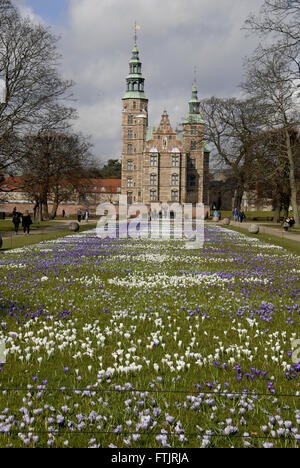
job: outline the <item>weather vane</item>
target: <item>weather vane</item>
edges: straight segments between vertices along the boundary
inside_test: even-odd
[[[194,67],[194,85],[196,85],[197,77],[197,69],[195,65]]]
[[[140,28],[139,24],[138,26],[135,20],[134,31],[134,40],[136,45],[137,41],[137,30],[141,29]]]

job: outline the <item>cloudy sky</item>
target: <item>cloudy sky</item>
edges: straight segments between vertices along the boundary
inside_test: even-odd
[[[213,95],[221,97],[236,96],[239,92],[238,85],[242,78],[242,62],[244,55],[250,55],[256,44],[255,37],[247,37],[245,31],[241,31],[242,24],[250,12],[258,12],[264,0],[13,0],[25,14],[29,15],[36,21],[51,25],[53,32],[60,35],[59,47],[62,54],[61,66],[64,77],[73,80],[76,84],[74,91],[79,118],[74,127],[92,138],[96,158],[103,163],[110,158],[121,158],[121,99],[125,92],[125,81],[134,40],[134,21],[141,27],[138,33],[138,43],[145,79],[145,92],[149,100],[149,125],[158,126],[164,107],[168,112],[173,129],[187,114],[195,65],[197,70],[197,83],[199,98],[205,98]]]

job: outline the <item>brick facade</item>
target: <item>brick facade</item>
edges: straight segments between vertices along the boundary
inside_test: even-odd
[[[156,128],[148,126],[148,100],[144,93],[144,78],[141,73],[142,65],[139,59],[139,52],[135,44],[129,64],[129,74],[127,78],[127,90],[123,98],[122,123],[122,195],[126,195],[128,204],[141,203],[148,205],[155,202],[171,204],[176,203],[202,203],[208,206],[209,200],[208,190],[209,162],[209,152],[204,142],[204,124],[200,115],[200,105],[195,84],[192,89],[192,97],[189,103],[189,113],[179,130],[174,131],[171,126],[167,112],[163,112],[159,126]]]

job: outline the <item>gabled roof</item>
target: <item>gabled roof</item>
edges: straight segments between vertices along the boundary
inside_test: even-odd
[[[110,179],[90,178],[86,178],[84,179],[80,179],[79,183],[80,183],[81,186],[85,188],[85,190],[91,193],[99,193],[103,192],[112,193],[119,193],[121,188],[121,179]]]

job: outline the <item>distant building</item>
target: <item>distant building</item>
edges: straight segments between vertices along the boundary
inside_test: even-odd
[[[79,208],[83,210],[88,209],[91,215],[96,214],[96,208],[100,203],[109,202],[117,204],[121,193],[121,179],[108,179],[89,178],[85,179],[80,179],[77,189],[74,189],[73,193],[68,200],[60,203],[57,213],[59,217],[64,209],[66,216],[72,216],[76,215]],[[16,206],[17,210],[21,212],[28,210],[32,213],[35,203],[26,190],[26,183],[22,177],[7,177],[0,183],[0,210],[8,214],[12,213],[14,207]],[[49,197],[48,207],[50,213],[52,208],[51,197]]]
[[[203,203],[208,206],[208,189],[209,151],[204,142],[204,123],[200,114],[200,104],[195,83],[192,88],[192,96],[189,102],[189,112],[182,124],[182,130],[173,130],[166,110],[164,110],[158,127],[148,126],[148,100],[144,92],[144,78],[142,74],[142,64],[139,58],[139,52],[135,43],[129,65],[129,73],[126,79],[127,85],[126,93],[122,99],[123,103],[122,114],[122,195],[126,195],[128,204],[137,203],[150,204],[156,202],[171,204],[176,203]]]

